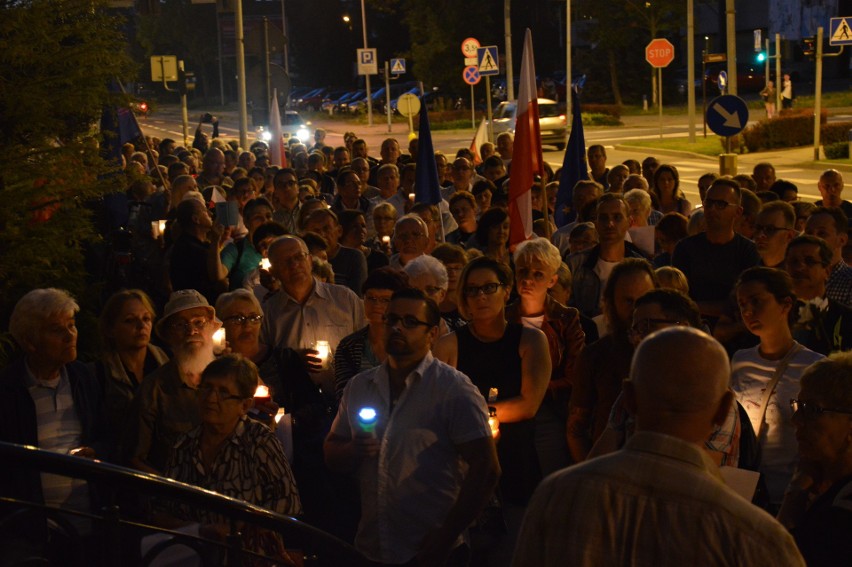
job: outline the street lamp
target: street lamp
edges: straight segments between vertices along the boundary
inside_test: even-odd
[[[368,126],[372,126],[372,100],[371,91],[370,74],[365,74],[366,92],[367,97],[366,100],[368,116]],[[365,0],[361,0],[362,29],[363,33],[364,49],[368,49],[367,33],[365,9]]]

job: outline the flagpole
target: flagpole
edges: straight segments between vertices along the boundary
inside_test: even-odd
[[[147,139],[143,132],[135,114],[131,107],[130,114],[140,133],[146,148],[148,156],[153,160],[154,157],[152,149],[148,143]],[[160,179],[164,190],[168,189],[165,178],[163,176],[162,172],[159,168],[157,163],[154,163],[154,168],[157,172],[158,176]],[[124,95],[128,95],[122,83],[116,79],[115,80]]]
[[[543,175],[540,175],[540,179],[539,184],[541,188],[543,202],[544,204],[543,208],[543,212],[545,224],[545,235],[548,240],[550,240],[552,236],[551,224],[549,218],[549,208],[545,181]]]

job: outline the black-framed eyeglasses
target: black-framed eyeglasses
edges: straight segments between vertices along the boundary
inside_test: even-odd
[[[803,401],[795,399],[790,399],[790,406],[794,413],[806,418],[815,417],[824,413],[839,413],[852,415],[852,409],[836,408],[828,408],[822,407],[813,402]]]
[[[224,402],[234,400],[240,400],[247,399],[242,396],[233,394],[225,388],[214,388],[211,384],[201,383],[196,390],[196,394],[203,399],[206,399],[211,393],[215,393],[217,398],[220,402]]]
[[[195,331],[200,332],[211,322],[206,318],[195,318],[188,321],[181,320],[175,321],[169,324],[168,327],[174,331],[182,331],[186,332]]]
[[[672,319],[654,318],[646,318],[637,322],[630,328],[630,332],[636,335],[645,336],[665,326],[685,325],[682,321]]]
[[[754,225],[754,234],[755,236],[762,233],[771,238],[776,234],[781,231],[788,231],[793,230],[785,227],[779,227],[771,225]]]
[[[422,321],[411,315],[402,316],[394,314],[386,314],[383,318],[385,326],[393,327],[400,323],[404,329],[413,329],[419,326],[424,326],[431,327],[436,326],[431,323],[424,321]]]
[[[240,315],[236,315],[225,318],[222,322],[229,323],[235,323],[240,326],[249,325],[257,325],[261,323],[264,316],[259,314],[257,315],[246,316]]]
[[[466,297],[476,297],[480,295],[493,295],[504,285],[500,283],[488,283],[480,286],[466,286],[463,291]]]
[[[729,202],[724,200],[717,199],[705,198],[703,205],[705,209],[709,209],[724,210],[730,206],[738,206],[738,204]]]

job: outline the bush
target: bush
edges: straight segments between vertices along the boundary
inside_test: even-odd
[[[581,110],[583,114],[589,113],[590,114],[598,114],[605,115],[620,119],[622,112],[622,106],[611,104],[593,104],[583,103],[581,106]],[[618,124],[620,124],[619,120]]]
[[[848,142],[849,131],[852,130],[852,122],[848,121],[843,122],[838,122],[827,124],[823,124],[821,127],[821,142],[826,145],[839,143],[841,142],[845,144]]]
[[[743,141],[749,152],[776,148],[797,147],[813,143],[813,136],[814,118],[812,109],[792,109],[782,112],[780,116],[771,120],[763,120],[746,128],[742,133]],[[827,111],[822,111],[820,118],[821,125],[825,125],[827,118]]]
[[[594,113],[588,113],[584,111],[581,114],[583,126],[620,126],[623,124],[620,119],[616,116],[606,114]]]
[[[825,155],[827,159],[844,159],[849,158],[849,146],[848,142],[836,142],[838,143],[826,144],[824,148]]]

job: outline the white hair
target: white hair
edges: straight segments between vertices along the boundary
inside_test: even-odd
[[[75,314],[81,309],[73,297],[65,290],[54,288],[44,288],[30,291],[17,302],[11,315],[9,326],[9,330],[14,339],[21,345],[25,342],[31,342],[40,332],[42,326],[49,317],[60,314]]]
[[[642,210],[650,212],[652,205],[650,194],[646,191],[642,189],[633,189],[624,194],[624,199],[629,205],[638,204],[642,207]]]
[[[513,259],[515,264],[525,263],[535,259],[539,260],[555,272],[559,269],[562,259],[558,248],[551,243],[547,238],[539,237],[524,241],[518,244],[513,254]]]
[[[262,313],[262,309],[258,299],[254,293],[244,288],[240,288],[231,292],[225,293],[219,296],[216,302],[215,311],[218,317],[224,318],[223,314],[227,312],[233,304],[241,300],[250,303],[260,313]]]
[[[421,275],[428,274],[433,276],[437,282],[438,286],[445,290],[448,288],[448,274],[446,268],[443,263],[433,256],[427,255],[421,255],[405,264],[403,270],[412,280],[421,276]]]
[[[423,230],[425,235],[429,234],[428,226],[423,218],[416,214],[410,213],[403,216],[396,221],[395,226],[394,232],[396,232],[396,229],[403,223],[407,221],[414,221],[418,223]]]

